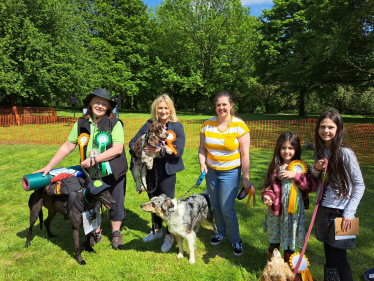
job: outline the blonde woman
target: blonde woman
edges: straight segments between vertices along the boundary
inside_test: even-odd
[[[130,149],[130,153],[133,153],[133,147],[137,139],[148,131],[150,124],[154,122],[160,122],[166,130],[171,130],[176,134],[176,138],[173,144],[178,155],[173,154],[169,155],[160,147],[155,148],[148,145],[144,146],[143,150],[150,154],[155,153],[160,153],[160,158],[155,158],[153,169],[147,171],[147,184],[148,190],[153,190],[156,185],[157,187],[152,193],[148,193],[149,198],[163,194],[173,199],[175,194],[176,173],[185,169],[182,158],[185,144],[185,135],[183,125],[178,121],[173,102],[167,94],[163,94],[154,100],[151,107],[151,118],[142,126],[138,132],[132,139],[129,144]],[[152,214],[155,231],[143,238],[143,242],[150,242],[163,237],[162,226],[162,219],[156,215]],[[163,252],[168,252],[171,248],[174,242],[174,237],[166,230],[166,235],[161,250]],[[157,171],[157,177],[154,175]]]

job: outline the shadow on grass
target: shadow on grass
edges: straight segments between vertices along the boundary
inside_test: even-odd
[[[68,254],[74,259],[76,259],[73,237],[73,234],[70,220],[65,220],[58,212],[51,222],[50,227],[51,233],[57,236],[51,238],[49,237],[44,224],[48,211],[43,206],[43,226],[40,230],[40,225],[39,218],[33,226],[33,231],[29,248],[33,248],[33,240],[37,237],[47,240],[57,246]],[[129,210],[126,210],[126,217],[123,221],[121,229],[122,236],[126,232],[126,228],[135,229],[145,232],[148,227],[148,221],[142,219],[135,213]],[[107,211],[106,208],[102,214],[102,222],[101,227],[103,236],[107,237],[110,242],[112,229],[110,220],[107,216]],[[26,245],[26,242],[29,228],[24,229],[24,230],[17,232],[17,236],[23,239]],[[80,244],[84,242],[86,239],[84,232],[83,226],[80,226],[79,237]],[[126,246],[124,250],[127,250]]]

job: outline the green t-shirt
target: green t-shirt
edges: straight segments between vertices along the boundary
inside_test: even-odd
[[[98,145],[94,142],[95,137],[100,131],[98,127],[96,127],[92,120],[91,116],[89,119],[90,127],[90,138],[87,147],[86,157],[89,158],[90,156],[90,151],[93,150],[97,150],[99,149]],[[123,128],[121,122],[117,122],[117,123],[113,128],[112,132],[111,133],[112,143],[117,143],[124,144],[124,133]],[[78,122],[76,122],[73,127],[69,136],[67,140],[72,143],[76,144],[78,139]]]

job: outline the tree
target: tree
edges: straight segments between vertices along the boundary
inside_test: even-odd
[[[84,23],[87,36],[86,48],[94,53],[99,67],[100,76],[97,82],[98,86],[108,89],[113,94],[120,94],[126,104],[126,100],[131,99],[130,105],[135,108],[133,97],[142,91],[146,91],[149,87],[150,80],[148,46],[149,42],[150,24],[149,14],[146,6],[142,0],[133,0],[129,1],[125,0],[97,0],[92,1],[76,1],[77,13],[81,15]]]
[[[305,100],[308,93],[315,91],[325,94],[328,88],[332,94],[343,83],[358,85],[364,83],[371,83],[374,79],[374,49],[373,18],[374,2],[363,0],[337,0],[333,1],[321,0],[314,1],[294,0],[275,0],[273,8],[264,12],[262,16],[263,25],[261,31],[263,36],[257,62],[257,70],[263,84],[283,83],[286,92],[299,92],[299,115],[305,115]]]
[[[185,0],[181,1],[165,0],[156,10],[155,16],[156,30],[152,47],[152,53],[157,59],[162,71],[155,73],[155,78],[164,90],[171,90],[175,100],[186,93],[188,97],[197,97],[189,100],[184,99],[184,102],[189,102],[191,106],[203,98],[205,112],[209,112],[210,96],[224,89],[228,89],[234,92],[247,83],[253,70],[253,55],[260,35],[256,30],[259,23],[255,17],[249,15],[249,9],[243,7],[239,0],[217,0],[199,1]]]
[[[0,99],[8,99],[11,104],[16,104],[18,97],[22,97],[27,103],[42,104],[46,105],[55,102],[67,100],[69,93],[82,93],[89,87],[90,83],[86,60],[88,56],[79,37],[79,31],[75,28],[79,22],[74,16],[73,7],[69,1],[45,0],[46,1],[34,0],[27,1],[21,0],[4,0],[0,4]]]

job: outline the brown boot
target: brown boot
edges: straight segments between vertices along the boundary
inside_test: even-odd
[[[290,267],[290,261],[289,263],[290,258],[293,253],[292,254],[284,251],[284,260]],[[297,274],[294,279],[294,281],[300,281],[300,279]],[[292,268],[291,269],[293,272]]]
[[[117,231],[112,231],[112,241],[111,239],[112,248],[115,250],[119,249],[122,250],[123,248],[123,243],[122,236],[120,230],[115,230]]]

